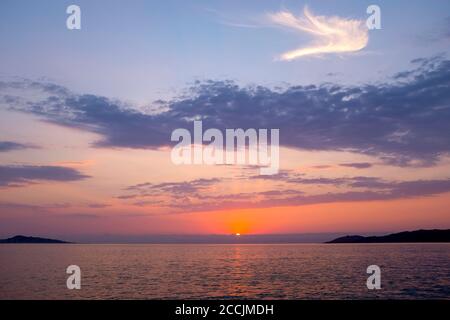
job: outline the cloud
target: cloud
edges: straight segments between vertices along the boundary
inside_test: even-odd
[[[306,33],[314,37],[313,43],[309,46],[300,48],[284,53],[280,56],[280,60],[291,60],[306,56],[311,56],[323,54],[356,52],[366,47],[368,43],[368,30],[363,20],[346,19],[337,17],[314,16],[305,6],[304,11],[304,17],[297,17],[288,11],[282,11],[268,15],[271,22],[284,27],[302,33]]]
[[[43,209],[39,206],[26,204],[21,203],[5,202],[0,201],[0,209],[7,209],[4,211],[18,210],[39,211]]]
[[[329,165],[316,165],[311,167],[314,169],[329,169],[334,167],[330,165]]]
[[[339,166],[344,167],[346,167],[358,169],[364,169],[369,168],[373,166],[373,164],[366,162],[363,162],[359,163],[347,163],[339,164]]]
[[[65,219],[69,218],[78,219],[98,219],[102,217],[102,216],[90,213],[75,213],[71,214],[66,214],[58,216],[59,218],[63,218]]]
[[[88,208],[95,209],[101,209],[106,208],[111,206],[110,204],[98,203],[91,203],[87,205]]]
[[[70,168],[54,166],[31,166],[27,165],[19,166],[2,166],[0,168],[0,187],[18,187],[23,186],[41,181],[76,181],[88,178],[89,176],[85,175],[74,169]]]
[[[10,141],[0,141],[0,152],[7,152],[16,150],[20,150],[32,148],[36,148],[36,147],[32,145],[19,143]]]
[[[231,81],[211,81],[197,82],[182,96],[164,102],[165,109],[157,113],[148,114],[117,101],[94,95],[80,95],[58,86],[37,82],[0,83],[0,101],[10,109],[34,114],[49,122],[96,133],[101,137],[95,142],[94,147],[131,148],[146,148],[155,149],[171,145],[170,136],[174,129],[185,128],[192,132],[194,118],[202,120],[204,129],[215,128],[222,130],[229,128],[280,128],[280,146],[313,151],[349,151],[377,157],[384,163],[400,166],[430,166],[450,152],[450,61],[440,56],[427,59],[415,59],[412,70],[401,76],[397,74],[392,82],[351,86],[329,83],[321,85],[293,86],[276,90],[262,86],[242,87]]]
[[[343,186],[358,188],[372,188],[383,189],[391,187],[392,184],[384,181],[379,178],[375,177],[358,176],[352,177],[338,177],[334,178],[318,177],[307,177],[303,174],[287,170],[285,170],[278,174],[269,176],[257,175],[243,176],[242,179],[259,180],[266,180],[268,179],[274,182],[280,182],[299,185],[313,185],[320,186],[327,185],[336,187]]]
[[[197,192],[205,188],[214,184],[223,181],[219,178],[214,178],[206,179],[202,178],[197,180],[178,182],[168,182],[156,184],[150,183],[144,183],[131,186],[125,189],[129,191],[152,192],[153,194],[158,193],[175,193],[179,194],[192,193]]]
[[[250,192],[233,193],[225,192],[219,192],[218,184],[226,182],[226,179],[215,178],[157,184],[145,183],[125,189],[131,193],[117,198],[125,201],[132,200],[132,205],[139,206],[148,206],[165,208],[165,213],[181,213],[222,210],[253,208],[266,208],[282,206],[297,206],[338,202],[378,201],[431,196],[450,192],[450,179],[432,180],[390,181],[375,177],[360,176],[331,178],[319,177],[307,177],[295,172],[284,171],[278,175],[270,176],[272,189]],[[335,188],[335,191],[329,191],[316,194],[307,193],[302,188],[308,189],[311,185],[318,186],[324,185]],[[247,178],[265,180],[268,176],[255,175]],[[273,187],[276,181],[276,188]]]

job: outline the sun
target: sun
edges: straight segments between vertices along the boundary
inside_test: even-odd
[[[238,236],[242,235],[239,233],[234,234],[237,236]]]

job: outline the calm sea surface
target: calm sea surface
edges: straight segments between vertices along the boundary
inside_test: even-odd
[[[357,299],[380,298],[408,299],[450,298],[450,244],[389,244],[339,245],[305,244],[281,245],[42,245],[13,245],[0,245],[0,299],[199,299]],[[67,290],[65,269],[70,265],[78,265],[82,272],[82,290]],[[366,286],[366,267],[373,264],[381,266],[382,289],[369,291]]]

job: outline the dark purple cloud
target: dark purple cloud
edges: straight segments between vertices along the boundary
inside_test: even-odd
[[[7,152],[16,150],[20,150],[32,148],[36,148],[36,147],[32,145],[19,143],[10,141],[0,141],[0,152]]]
[[[29,165],[19,166],[2,166],[0,168],[0,187],[13,187],[22,186],[42,181],[76,181],[88,178],[89,176],[85,175],[74,169],[65,167],[51,166],[33,166]]]
[[[159,193],[169,193],[178,194],[195,193],[210,186],[223,181],[223,179],[216,178],[206,179],[203,178],[190,181],[176,182],[168,182],[155,184],[153,183],[144,183],[131,186],[125,190],[132,191],[138,191],[142,193],[148,193],[152,194]]]
[[[363,154],[375,156],[388,163],[401,166],[412,165],[433,165],[439,157],[450,153],[450,61],[441,57],[413,60],[414,69],[395,75],[393,82],[362,85],[350,87],[329,83],[323,85],[293,86],[276,90],[261,86],[242,87],[231,81],[213,81],[197,82],[181,97],[168,101],[159,101],[157,105],[165,107],[157,114],[147,114],[117,101],[93,95],[81,95],[75,94],[60,86],[35,82],[0,83],[0,89],[14,87],[16,91],[39,90],[48,94],[42,101],[26,100],[22,94],[12,95],[10,89],[0,96],[1,100],[13,109],[36,114],[48,121],[97,133],[102,137],[94,146],[101,147],[154,148],[170,145],[170,133],[177,128],[186,128],[192,130],[192,119],[201,119],[205,129],[210,128],[224,129],[229,128],[280,128],[280,143],[284,146],[309,150],[350,150]]]
[[[373,166],[373,164],[366,162],[359,162],[357,163],[344,163],[339,165],[342,167],[346,167],[358,169],[364,169],[369,168]]]

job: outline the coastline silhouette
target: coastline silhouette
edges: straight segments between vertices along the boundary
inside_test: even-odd
[[[144,241],[139,241],[139,243],[158,244],[203,244],[249,244],[304,243],[324,243],[321,241],[305,241],[304,235],[300,234],[268,234],[254,235],[251,234],[247,235],[199,235],[195,236],[191,235],[187,236],[180,235],[164,236],[155,236]],[[325,243],[329,244],[352,243],[427,243],[450,242],[450,229],[443,230],[437,229],[432,230],[423,230],[407,231],[380,236],[372,236],[350,235],[339,237]],[[61,240],[19,235],[5,239],[0,239],[0,244],[16,244],[20,243],[25,244],[71,244],[75,243]],[[127,243],[129,241],[120,241]]]
[[[335,239],[326,243],[334,244],[341,243],[423,243],[450,242],[450,230],[440,230],[437,229],[433,230],[424,230],[408,231],[381,236],[371,236],[367,237],[356,235],[349,235]]]

